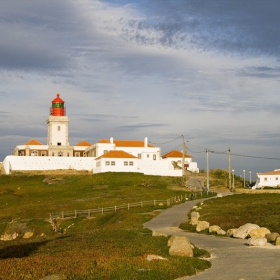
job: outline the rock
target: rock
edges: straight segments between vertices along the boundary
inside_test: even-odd
[[[168,239],[168,244],[166,244],[170,247],[172,244],[175,238],[179,237],[174,235],[172,236]]]
[[[214,226],[210,226],[209,229],[209,233],[213,233],[211,232],[217,233],[217,231],[221,229],[220,226],[216,225],[212,225]]]
[[[198,232],[202,231],[208,228],[209,228],[209,222],[205,221],[199,221],[197,225],[196,230]]]
[[[267,228],[263,227],[262,227],[258,229],[255,229],[251,230],[249,234],[251,238],[252,237],[254,236],[258,237],[265,238],[266,234],[270,234],[271,233]]]
[[[167,259],[157,255],[147,255],[146,259],[149,261],[156,260],[167,260]]]
[[[255,224],[248,223],[238,228],[237,230],[233,235],[233,237],[243,239],[247,238],[249,234],[253,229],[256,229],[261,228],[259,226]]]
[[[65,276],[56,274],[52,274],[54,275],[50,275],[43,277],[45,278],[39,279],[42,280],[66,280],[67,278]]]
[[[4,241],[8,241],[16,239],[18,237],[18,233],[15,232],[13,233],[8,234],[10,233],[4,233],[4,235],[1,235],[1,236],[0,240]]]
[[[226,235],[229,237],[233,237],[233,236],[237,231],[239,229],[236,228],[231,229],[227,230]]]
[[[152,232],[152,236],[161,236],[168,237],[168,234],[164,232],[160,231],[156,231],[156,230]]]
[[[22,237],[27,239],[33,236],[33,232],[27,231],[29,232],[27,232],[23,235],[24,236]]]
[[[248,245],[251,246],[265,246],[267,243],[267,239],[265,238],[254,236],[253,237],[248,239]]]
[[[217,193],[217,198],[219,198],[223,197],[221,193],[219,193],[218,195]]]
[[[266,236],[265,236],[268,242],[270,243],[271,242],[275,242],[277,237],[279,237],[279,233],[273,232],[274,233],[266,234]]]
[[[275,241],[275,245],[278,246],[280,246],[280,237],[277,237]]]
[[[217,232],[218,235],[226,235],[226,233],[223,229],[219,229]]]
[[[176,236],[173,241],[172,244],[169,249],[169,254],[172,255],[189,257],[193,257],[193,249],[190,242],[188,238],[184,236]]]
[[[199,212],[191,212],[191,217],[190,224],[193,225],[197,225],[198,224],[198,220],[200,216]]]

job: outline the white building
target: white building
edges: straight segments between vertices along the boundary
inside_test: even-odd
[[[150,144],[147,137],[142,140],[115,140],[112,136],[109,140],[103,139],[96,143],[92,144],[86,141],[82,141],[73,146],[69,145],[68,132],[68,127],[69,119],[66,115],[66,110],[64,106],[64,102],[57,93],[57,97],[53,100],[49,118],[47,120],[48,129],[46,145],[34,139],[33,139],[22,145],[19,145],[15,148],[14,155],[4,158],[3,165],[7,175],[14,171],[24,171],[35,170],[39,171],[48,170],[86,170],[94,173],[107,172],[139,172],[150,175],[173,176],[182,176],[182,171],[183,153],[176,151],[172,151],[161,157],[161,149]],[[193,162],[191,156],[185,154],[184,159],[184,168],[194,172],[199,172],[196,162]]]
[[[279,187],[280,185],[280,169],[276,169],[276,170],[268,172],[261,173],[257,173],[257,177],[256,188],[271,187]]]

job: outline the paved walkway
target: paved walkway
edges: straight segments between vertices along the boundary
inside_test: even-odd
[[[212,264],[211,268],[194,276],[180,278],[180,280],[187,280],[191,279],[196,280],[274,280],[280,280],[280,247],[271,246],[270,248],[250,247],[245,245],[246,240],[235,239],[233,238],[212,236],[194,233],[188,233],[181,230],[178,227],[181,223],[188,220],[187,214],[195,204],[203,200],[197,200],[193,201],[188,201],[179,205],[174,206],[164,211],[159,215],[143,225],[152,230],[157,230],[165,232],[170,235],[187,236],[191,242],[200,248],[206,249],[210,252],[212,257],[209,259]]]

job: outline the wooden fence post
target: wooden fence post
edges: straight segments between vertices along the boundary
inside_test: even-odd
[[[156,201],[154,199],[154,206],[156,206]]]
[[[75,218],[77,218],[77,210],[75,210]]]
[[[90,209],[88,209],[88,217],[90,217],[91,216]]]
[[[63,210],[61,214],[62,218],[64,218],[64,214]]]
[[[103,206],[102,208],[102,216],[104,212],[103,210]]]
[[[128,211],[130,209],[129,206],[129,202],[128,205]]]
[[[141,200],[141,207],[143,207],[143,202]]]
[[[115,206],[115,213],[117,210],[117,206]]]

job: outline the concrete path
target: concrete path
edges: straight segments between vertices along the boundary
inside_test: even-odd
[[[197,200],[193,201],[188,201],[179,205],[174,206],[164,211],[159,215],[150,221],[144,224],[145,227],[154,230],[162,231],[170,235],[187,236],[191,242],[200,248],[206,249],[210,252],[212,257],[208,260],[213,264],[211,268],[194,276],[180,278],[180,280],[190,280],[188,279],[200,280],[280,280],[280,246],[259,247],[251,247],[245,245],[246,240],[234,239],[234,238],[210,236],[196,233],[188,233],[181,230],[177,227],[182,223],[188,220],[187,214],[192,208],[195,205],[203,200]]]

